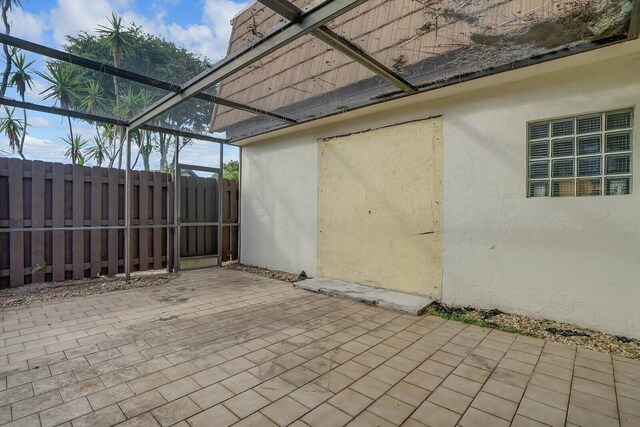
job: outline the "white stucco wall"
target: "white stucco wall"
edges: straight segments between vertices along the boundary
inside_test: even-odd
[[[362,110],[289,130],[265,141],[244,146],[242,169],[242,262],[295,272],[305,269],[311,276],[317,272],[317,139],[438,115],[444,116],[444,158],[443,300],[449,303],[489,307],[575,323],[628,336],[640,337],[640,171],[633,176],[633,195],[584,198],[526,198],[526,122],[542,119],[632,106],[636,106],[633,164],[640,164],[640,42],[630,43],[504,74]]]
[[[301,144],[283,141],[255,144],[242,149],[241,215],[241,261],[246,264],[297,273],[303,270],[311,275],[315,275],[317,268],[317,162],[318,150],[316,144]]]

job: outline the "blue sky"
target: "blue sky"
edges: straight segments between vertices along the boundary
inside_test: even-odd
[[[12,35],[60,49],[64,43],[66,34],[74,35],[81,31],[94,31],[98,25],[106,23],[106,18],[114,10],[127,24],[133,22],[142,27],[143,31],[161,36],[199,55],[208,57],[214,63],[225,55],[231,30],[230,20],[251,2],[244,0],[26,0],[22,0],[23,9],[15,8],[11,15]],[[68,132],[62,117],[30,112],[29,117],[30,124],[24,152],[28,159],[68,162],[63,155],[66,148],[61,139]],[[193,145],[182,150],[181,157],[185,163],[216,165],[218,160],[217,145],[195,141]],[[27,101],[50,105],[40,94],[45,86],[39,77],[35,76],[35,87],[27,95]],[[74,131],[88,138],[94,135],[93,127],[85,122],[74,121]],[[10,156],[7,138],[0,135],[0,155]],[[226,148],[225,161],[237,159],[238,151],[234,148]],[[43,67],[39,56],[35,65],[38,70]],[[154,155],[151,167],[157,167],[158,160]],[[6,96],[18,98],[13,91],[8,91]]]

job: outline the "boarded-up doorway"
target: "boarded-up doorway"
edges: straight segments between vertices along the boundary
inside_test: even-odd
[[[442,118],[433,118],[319,141],[318,240],[318,272],[320,276],[435,297],[441,297],[442,266]]]

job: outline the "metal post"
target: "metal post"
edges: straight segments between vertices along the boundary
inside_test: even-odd
[[[223,158],[224,144],[220,142],[219,147],[219,159],[218,192],[218,238],[218,266],[221,267],[222,265],[222,225],[223,203],[223,192],[224,188],[223,181]]]
[[[241,221],[242,203],[241,205],[242,199],[242,146],[239,146],[239,161],[238,184],[238,214],[237,218],[238,226],[238,263],[241,263],[241,238],[242,226]]]
[[[180,211],[181,197],[180,193],[181,175],[179,164],[179,136],[175,135],[176,141],[174,156],[174,183],[175,187],[174,192],[174,220],[175,224],[174,241],[174,271],[177,272],[181,269],[179,268],[180,252]]]
[[[170,238],[175,236],[175,227],[174,229],[174,233],[172,236],[171,229],[171,225],[169,221],[171,209],[175,210],[175,168],[172,179],[174,187],[174,202],[172,207],[170,201],[169,193],[170,187],[169,178],[167,181],[167,193],[166,202],[167,216],[166,239],[166,251],[167,257],[166,259],[167,273],[172,273],[172,269],[170,267],[172,263],[169,258],[173,244],[173,240]],[[173,225],[176,221],[175,215],[173,215]],[[173,266],[173,271],[175,271],[175,263]]]
[[[124,128],[126,133],[125,137],[126,139],[126,160],[125,183],[125,227],[124,264],[126,279],[129,279],[131,274],[131,209],[132,205],[131,194],[132,179],[131,166],[131,136],[128,128]]]

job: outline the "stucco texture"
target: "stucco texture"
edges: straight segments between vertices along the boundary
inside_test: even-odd
[[[442,197],[442,120],[437,118],[409,123],[318,141],[318,276],[371,285],[394,290],[436,297],[441,297],[442,265],[441,201]]]
[[[527,198],[526,122],[635,106],[633,164],[640,165],[640,41],[632,41],[553,61],[362,109],[271,135],[260,143],[252,143],[243,148],[242,197],[242,260],[265,266],[281,265],[293,272],[312,265],[308,273],[317,275],[318,193],[318,139],[442,115],[443,121],[443,222],[442,249],[443,263],[442,296],[443,302],[487,308],[570,322],[621,335],[640,337],[640,174],[635,166],[631,194],[620,196],[545,198]],[[401,152],[390,139],[387,145],[389,159]]]
[[[316,144],[292,144],[284,141],[280,143],[257,144],[242,150],[241,215],[241,262],[248,264],[295,273],[302,271],[315,276],[317,269],[317,149]]]

